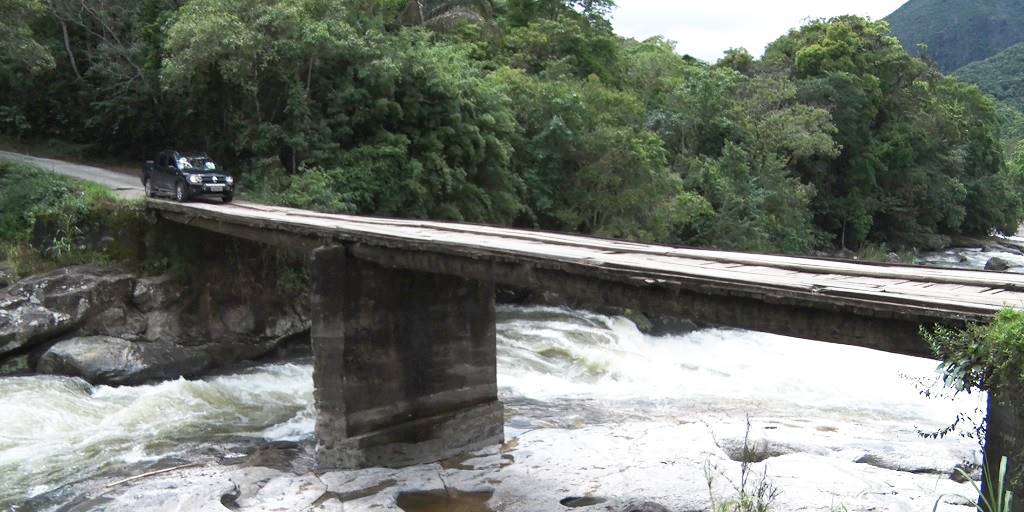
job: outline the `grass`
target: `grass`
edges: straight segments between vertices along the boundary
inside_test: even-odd
[[[781,489],[777,488],[767,477],[767,465],[760,475],[756,474],[750,461],[756,459],[754,455],[757,451],[751,444],[750,439],[751,422],[749,416],[747,418],[742,450],[740,478],[738,483],[733,481],[709,462],[705,462],[705,473],[711,504],[711,511],[716,512],[771,512],[773,504],[781,493]],[[733,489],[733,495],[729,497],[717,497],[714,490],[714,483],[720,477],[727,481]]]
[[[116,251],[98,251],[87,238],[100,227],[116,233],[123,224],[133,222],[141,217],[141,206],[138,201],[130,201],[118,198],[107,187],[62,176],[22,163],[0,161],[0,257],[7,260],[15,274],[24,275],[44,271],[57,267],[85,263],[106,263]],[[115,246],[125,241],[110,237],[109,245]]]
[[[866,244],[856,252],[854,257],[859,260],[875,262],[892,263],[911,264],[915,262],[916,258],[913,252],[905,250],[899,251],[893,250],[884,243],[877,244]]]

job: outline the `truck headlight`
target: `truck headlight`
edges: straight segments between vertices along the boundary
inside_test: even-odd
[[[187,179],[188,179],[189,183],[194,184],[201,184],[202,182],[202,177],[199,175],[189,175]]]
[[[228,176],[225,178],[225,182],[229,185],[233,185],[233,178],[234,177]]]

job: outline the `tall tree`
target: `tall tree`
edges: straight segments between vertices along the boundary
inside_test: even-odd
[[[492,0],[409,0],[400,17],[401,22],[407,25],[423,26],[429,29],[442,32],[451,30],[460,25],[467,23],[475,23],[483,25],[491,25],[495,14],[495,7]]]
[[[52,68],[54,64],[53,58],[45,46],[38,39],[32,28],[35,20],[44,15],[44,6],[40,0],[0,0],[0,12],[4,13],[5,20],[0,25],[0,68],[6,77],[17,71],[36,72],[47,69]]]

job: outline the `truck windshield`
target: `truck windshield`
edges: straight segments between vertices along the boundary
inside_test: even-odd
[[[211,172],[216,170],[216,166],[214,162],[205,156],[182,156],[178,161],[179,168],[185,170],[190,170],[196,172]]]

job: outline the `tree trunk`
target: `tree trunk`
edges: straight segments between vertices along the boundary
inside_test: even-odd
[[[72,69],[78,79],[82,78],[78,68],[77,63],[71,48],[69,38],[69,36],[66,21],[58,19],[61,26],[63,37],[64,46]]]

